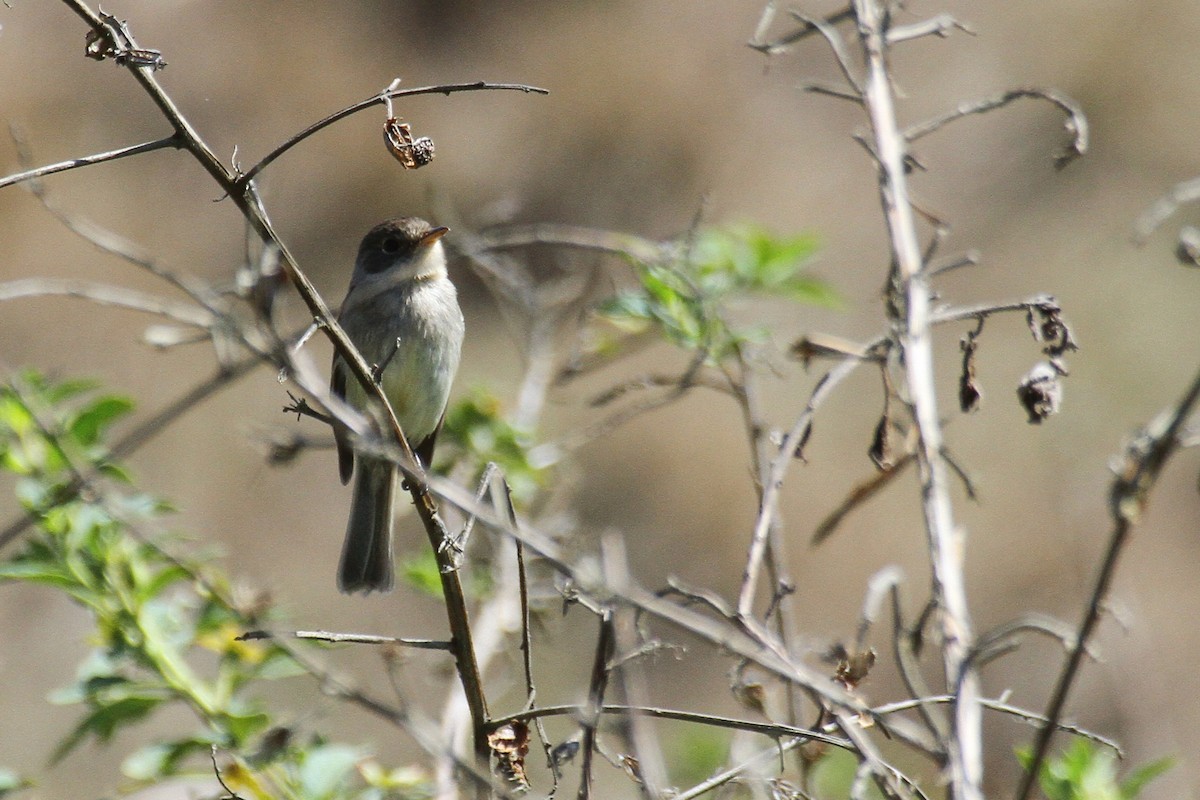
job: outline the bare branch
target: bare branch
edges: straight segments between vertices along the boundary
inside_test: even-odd
[[[0,178],[0,189],[29,180],[35,180],[56,173],[148,152],[169,147],[181,148],[181,141],[176,134],[165,138],[117,149],[115,150],[56,163]],[[21,138],[21,134],[10,126],[14,140]]]
[[[764,41],[762,37],[765,33],[773,15],[773,3],[769,3],[754,38],[746,44],[751,48],[767,55],[773,55],[787,51],[794,44],[818,32],[818,26],[793,14],[793,18],[803,23],[799,28],[777,39]],[[852,9],[846,8],[824,18],[823,22],[828,25],[834,25],[852,19],[854,15]]]
[[[855,485],[841,502],[817,526],[810,539],[811,546],[818,546],[831,536],[850,513],[879,493],[904,471],[915,459],[914,455],[906,454],[884,470],[878,471],[869,478]]]
[[[949,488],[949,469],[943,457],[943,437],[937,399],[931,332],[931,290],[921,273],[923,262],[908,184],[908,137],[899,130],[887,54],[888,15],[881,0],[853,0],[867,67],[864,96],[880,172],[880,192],[890,243],[892,267],[889,282],[892,294],[891,311],[897,330],[898,357],[904,365],[903,378],[914,426],[922,505],[935,601],[940,613],[944,669],[958,696],[950,734],[944,741],[949,792],[958,800],[982,800],[983,754],[978,674],[964,667],[973,637],[963,573],[963,533],[955,523]]]
[[[816,410],[829,396],[837,385],[848,376],[863,362],[858,359],[847,359],[824,375],[814,389],[803,412],[799,416],[782,442],[778,453],[771,464],[766,477],[759,511],[754,527],[742,579],[737,606],[738,617],[747,618],[752,614],[753,605],[772,520],[777,512],[778,496],[787,472],[800,444],[806,437]],[[870,351],[873,347],[869,345],[864,349]]]
[[[311,125],[283,142],[236,180],[236,188],[244,187],[254,180],[262,170],[279,157],[308,137],[333,124],[352,115],[376,105],[386,105],[389,101],[405,97],[427,94],[449,94],[467,91],[500,90],[519,91],[524,93],[549,94],[548,90],[521,84],[506,84],[475,81],[475,82],[419,87],[408,89],[390,89],[340,110]]]
[[[548,223],[504,226],[479,233],[477,238],[482,248],[488,250],[499,250],[540,245],[557,245],[627,256],[644,263],[660,263],[669,261],[679,255],[679,246],[671,242],[661,242],[630,234],[594,228]]]
[[[858,95],[861,103],[862,87],[861,80],[856,76],[844,41],[834,26],[825,20],[806,16],[791,10],[793,18],[816,30],[826,40],[845,79],[853,91],[851,95]]]
[[[1182,206],[1200,200],[1200,177],[1178,183],[1146,210],[1135,223],[1135,242],[1141,244]]]
[[[0,284],[0,301],[28,298],[57,296],[84,299],[100,305],[122,308],[163,316],[185,325],[209,330],[215,323],[214,315],[207,309],[122,287],[82,280],[43,278],[26,278]]]
[[[298,630],[283,634],[297,639],[321,641],[332,643],[349,643],[383,645],[393,645],[418,649],[450,651],[451,643],[443,640],[419,639],[363,634],[322,631],[310,631]],[[235,638],[239,641],[246,641],[278,638],[279,633],[264,630],[248,631]]]
[[[947,13],[942,13],[921,22],[903,26],[888,28],[886,39],[888,46],[930,35],[934,35],[943,38],[948,37],[953,30],[959,30],[973,36],[976,32]]]
[[[904,139],[910,143],[924,136],[937,131],[946,125],[970,115],[986,113],[1003,107],[1016,100],[1023,98],[1032,98],[1044,100],[1060,108],[1068,116],[1065,126],[1072,139],[1072,143],[1055,155],[1055,166],[1061,169],[1088,150],[1089,142],[1089,130],[1086,117],[1078,103],[1058,90],[1033,87],[1020,87],[980,100],[960,103],[953,111],[911,127],[903,132]]]

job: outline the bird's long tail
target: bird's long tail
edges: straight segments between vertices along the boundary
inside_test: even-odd
[[[338,588],[344,593],[380,591],[385,593],[393,588],[394,574],[392,559],[393,519],[393,501],[396,479],[396,467],[389,462],[360,457],[354,484],[351,508],[338,572]]]

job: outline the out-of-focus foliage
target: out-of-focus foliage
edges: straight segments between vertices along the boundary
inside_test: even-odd
[[[147,532],[168,505],[136,490],[127,472],[109,459],[106,440],[113,426],[134,407],[128,398],[97,393],[94,384],[78,381],[52,382],[28,372],[0,389],[0,467],[17,476],[16,494],[34,522],[15,554],[0,563],[0,581],[41,585],[65,594],[92,616],[91,649],[78,668],[76,681],[52,695],[52,702],[82,706],[78,724],[53,750],[54,763],[87,741],[105,743],[166,707],[186,706],[200,722],[195,731],[143,746],[123,760],[122,771],[140,787],[179,776],[211,774],[210,756],[215,750],[233,760],[222,768],[222,779],[243,796],[327,798],[380,796],[385,790],[405,798],[426,795],[423,781],[379,768],[355,770],[366,754],[347,746],[323,742],[318,735],[301,744],[288,729],[274,723],[268,708],[252,694],[258,682],[294,676],[303,671],[286,649],[271,641],[239,641],[240,634],[260,626],[268,611],[256,603],[234,604],[227,580],[209,557],[178,557],[164,548],[181,542]],[[25,782],[8,773],[0,774],[0,794],[17,791]]]
[[[1038,782],[1048,800],[1133,800],[1139,796],[1146,785],[1173,766],[1173,758],[1163,758],[1134,768],[1124,780],[1118,780],[1116,755],[1108,749],[1097,749],[1086,739],[1078,739],[1058,756],[1046,759],[1041,768]],[[1032,763],[1032,753],[1027,747],[1017,751],[1017,759],[1027,771]]]
[[[814,236],[776,237],[757,227],[746,227],[701,229],[684,247],[682,257],[675,262],[652,264],[634,262],[640,285],[621,292],[600,305],[599,315],[626,333],[639,333],[656,327],[665,338],[681,348],[702,352],[709,363],[717,363],[731,354],[741,343],[761,338],[762,330],[732,327],[727,319],[731,304],[749,295],[766,295],[834,308],[841,302],[830,286],[806,273],[806,266],[818,247]]]
[[[477,388],[447,410],[440,445],[450,444],[454,446],[454,458],[458,461],[465,461],[470,465],[474,480],[480,480],[487,463],[494,463],[499,467],[512,493],[513,501],[518,507],[529,502],[544,484],[547,476],[545,468],[536,466],[530,461],[529,452],[533,442],[532,432],[520,430],[504,417],[499,399],[485,390]]]

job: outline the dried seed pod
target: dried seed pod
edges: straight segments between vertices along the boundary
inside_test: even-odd
[[[516,721],[499,727],[488,736],[488,744],[497,761],[497,770],[519,791],[528,791],[530,785],[525,769],[525,760],[529,747],[529,728],[524,722]]]
[[[434,142],[428,137],[413,138],[410,126],[394,117],[389,117],[385,123],[384,132],[384,140],[389,152],[398,160],[405,169],[416,169],[433,161],[435,151]]]

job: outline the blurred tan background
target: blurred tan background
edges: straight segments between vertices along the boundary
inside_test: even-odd
[[[431,214],[431,196],[454,207],[469,225],[541,220],[609,227],[657,238],[680,234],[704,201],[707,222],[756,221],[780,234],[816,231],[823,246],[814,268],[847,298],[845,313],[771,305],[744,311],[772,321],[779,351],[805,330],[865,339],[879,331],[886,254],[873,168],[850,136],[866,127],[851,105],[799,92],[802,80],[838,77],[822,41],[769,61],[745,46],[760,16],[762,0],[643,2],[122,2],[105,9],[129,20],[140,44],[164,51],[163,85],[218,154],[250,165],[288,135],[402,76],[407,86],[484,79],[546,86],[549,97],[490,92],[412,99],[397,111],[438,146],[434,164],[406,174],[380,146],[381,109],[323,131],[273,164],[260,183],[275,224],[331,303],[340,301],[358,239],[376,221],[399,212]],[[1020,316],[989,322],[979,351],[984,410],[949,427],[949,445],[977,480],[984,502],[956,506],[969,535],[969,588],[979,630],[1029,610],[1058,614],[1074,624],[1107,536],[1108,461],[1128,433],[1175,399],[1200,362],[1200,275],[1175,264],[1169,232],[1139,249],[1130,244],[1132,220],[1170,184],[1200,173],[1195,121],[1200,115],[1200,19],[1193,1],[910,2],[912,17],[950,10],[977,32],[907,44],[893,58],[903,120],[909,123],[1014,85],[1055,86],[1081,102],[1091,122],[1092,152],[1060,173],[1051,157],[1067,140],[1057,111],[1032,100],[961,122],[917,146],[928,172],[913,176],[918,201],[953,225],[944,253],[979,249],[983,265],[939,280],[944,299],[956,303],[1055,294],[1083,349],[1071,357],[1063,413],[1040,427],[1028,425],[1014,398],[1015,382],[1039,356]],[[224,548],[230,570],[248,585],[269,589],[296,626],[439,637],[444,621],[433,601],[404,592],[367,600],[339,596],[332,580],[348,502],[329,453],[311,454],[287,470],[265,464],[262,431],[295,424],[279,414],[285,391],[265,368],[224,393],[139,452],[132,465],[143,487],[177,502],[171,525]],[[1088,666],[1073,696],[1071,718],[1123,741],[1133,764],[1173,753],[1180,763],[1147,797],[1196,796],[1200,701],[1190,688],[1200,647],[1200,512],[1196,456],[1184,454],[1168,470],[1124,558],[1113,599],[1125,628],[1109,618],[1097,643],[1105,663]],[[626,534],[639,578],[652,587],[674,575],[734,595],[754,514],[742,424],[732,403],[698,393],[584,450],[574,468],[583,538],[611,528]],[[814,648],[851,636],[867,578],[888,563],[905,569],[910,604],[925,596],[923,537],[910,476],[856,516],[822,549],[807,548],[811,528],[870,467],[865,454],[880,406],[877,376],[862,371],[819,416],[805,466],[794,467],[784,497],[801,629]],[[169,133],[149,101],[122,69],[82,58],[85,28],[63,4],[18,1],[0,11],[0,119],[24,128],[39,165],[148,140]],[[54,202],[135,240],[170,268],[226,283],[243,258],[243,232],[235,209],[186,155],[163,151],[47,179]],[[0,307],[0,366],[96,377],[137,399],[143,415],[163,406],[212,368],[204,347],[157,353],[139,342],[149,318],[66,300],[28,300]],[[69,681],[86,645],[82,614],[51,593],[7,585],[0,590],[0,764],[35,775],[78,711],[46,705],[44,695]],[[165,293],[161,285],[67,233],[27,191],[0,191],[0,279],[68,275]],[[469,334],[457,392],[482,384],[511,402],[521,360],[481,285],[459,264]],[[582,700],[594,626],[577,611],[538,640],[545,703]],[[739,714],[725,689],[724,662],[702,653],[654,664],[655,703]],[[985,690],[1040,711],[1060,656],[1047,642],[1033,642],[986,672]],[[119,761],[134,743],[82,750],[46,777],[36,796],[99,795],[120,784]],[[666,346],[552,399],[546,437],[596,418],[581,399],[646,368],[682,368],[684,357]],[[307,687],[297,724],[322,726],[401,760],[415,754],[389,730],[332,705]],[[789,427],[817,377],[779,356],[767,388],[772,424]],[[1015,774],[1011,750],[1031,729],[989,716],[989,785],[1005,794]],[[958,331],[944,331],[939,353],[946,414],[953,418]],[[329,661],[375,687],[384,685],[374,658],[340,650]],[[438,686],[437,658],[413,656],[413,685]],[[890,669],[863,689],[875,701],[897,696]],[[0,173],[19,170],[14,146],[0,136]],[[629,784],[602,765],[611,792],[630,794]],[[494,707],[518,706],[521,698],[498,689]],[[299,322],[300,305],[289,296],[285,312]],[[827,14],[835,5],[812,2],[805,11]],[[12,499],[0,499],[4,520],[16,511]]]

